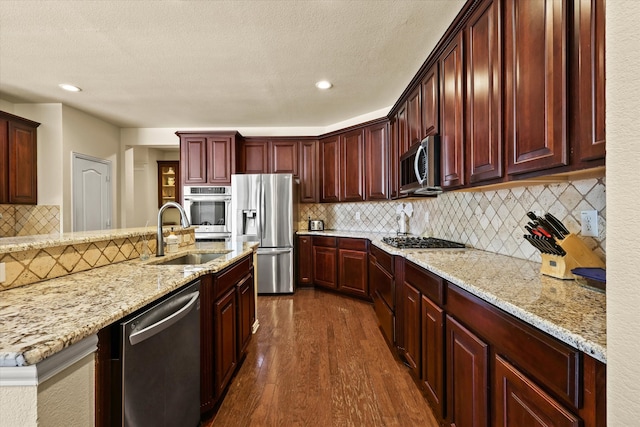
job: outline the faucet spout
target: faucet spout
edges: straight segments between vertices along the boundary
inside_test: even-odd
[[[190,224],[185,211],[183,207],[179,204],[175,202],[171,201],[166,203],[160,208],[158,213],[157,234],[156,257],[164,256],[164,249],[162,227],[162,216],[165,210],[172,207],[177,208],[180,214],[182,228],[190,227]]]

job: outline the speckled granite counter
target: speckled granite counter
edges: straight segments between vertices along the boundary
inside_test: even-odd
[[[226,254],[208,263],[195,266],[154,265],[154,258],[144,262],[139,260],[127,261],[4,291],[0,295],[0,366],[19,366],[35,364],[90,335],[94,334],[104,327],[205,274],[219,271],[254,251],[256,243],[211,243],[206,247],[188,252],[217,252]],[[166,257],[177,257],[187,252],[183,251]]]
[[[525,260],[473,249],[429,249],[425,250],[413,249],[397,249],[382,242],[382,238],[390,234],[383,234],[329,230],[324,232],[312,232],[302,231],[298,234],[320,235],[369,239],[372,244],[393,255],[400,255],[522,320],[605,363],[606,359],[606,298],[604,294],[580,286],[575,281],[554,279],[540,274],[540,264]]]

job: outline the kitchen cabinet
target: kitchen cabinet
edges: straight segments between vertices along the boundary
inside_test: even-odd
[[[307,286],[313,285],[313,240],[312,236],[302,235],[297,237],[297,246],[296,250],[297,256],[297,281],[298,285]]]
[[[443,350],[444,340],[444,331],[445,319],[444,310],[437,305],[430,299],[426,296],[422,294],[421,301],[421,374],[422,384],[431,407],[438,418],[442,418],[444,409],[444,354]]]
[[[214,338],[215,342],[214,363],[215,368],[214,383],[214,389],[217,396],[221,396],[230,381],[238,362],[236,345],[237,339],[237,314],[236,289],[232,288],[224,295],[214,303],[214,321],[215,329]]]
[[[301,141],[299,149],[299,163],[298,167],[300,179],[300,203],[318,203],[318,141],[314,140],[310,141]]]
[[[237,166],[238,173],[254,174],[275,173],[291,173],[294,177],[298,177],[298,148],[299,142],[295,140],[271,140],[247,138],[239,145],[238,168]]]
[[[175,132],[180,138],[180,159],[182,179],[182,184],[189,185],[195,184],[200,185],[231,185],[231,176],[236,170],[235,148],[237,136],[237,132]]]
[[[422,128],[421,137],[424,138],[424,137],[437,134],[439,130],[439,89],[438,69],[437,65],[433,65],[427,72],[423,78],[420,85],[421,91],[421,103],[422,109],[421,113],[422,121]]]
[[[366,200],[385,200],[389,198],[389,152],[388,129],[388,122],[384,122],[365,128],[365,143],[366,163],[365,167],[366,193]]]
[[[37,127],[41,124],[11,114],[0,111],[0,203],[13,204],[37,204]]]
[[[404,324],[404,357],[412,373],[416,378],[420,378],[421,362],[420,354],[421,350],[421,307],[421,294],[416,288],[405,282],[404,285],[403,308]]]
[[[331,289],[337,289],[337,259],[338,255],[337,250],[337,238],[331,237],[327,237],[313,236],[313,278],[314,284]]]
[[[422,114],[421,91],[421,87],[417,87],[409,96],[406,103],[407,118],[408,146],[409,148],[415,144],[419,143],[422,139]]]
[[[320,168],[320,202],[336,202],[340,201],[340,183],[341,179],[340,156],[340,149],[339,145],[340,137],[337,135],[330,137],[320,139],[319,144]]]
[[[604,164],[606,135],[605,134],[605,6],[605,0],[572,0],[573,8],[570,56],[571,94],[570,98],[572,112],[570,116],[572,121],[571,129],[574,161],[582,167],[591,167],[594,162],[600,160],[596,165]]]
[[[172,202],[181,203],[180,189],[179,182],[180,176],[179,165],[179,161],[157,161],[158,171],[158,208],[168,202]]]
[[[504,61],[505,138],[507,151],[507,170],[509,174],[520,174],[548,169],[568,164],[566,111],[567,101],[567,67],[566,63],[567,45],[566,38],[568,17],[566,0],[511,0],[504,3],[504,38],[505,42]]]
[[[357,129],[341,135],[339,140],[340,148],[340,164],[341,168],[340,175],[340,201],[361,201],[365,200],[365,154],[364,129]]]
[[[245,140],[240,145],[239,156],[238,173],[253,174],[264,174],[269,173],[269,159],[268,148],[269,142],[265,140]]]
[[[398,143],[398,151],[400,157],[404,153],[409,150],[410,145],[408,123],[408,115],[407,102],[404,102],[396,114],[397,131]]]
[[[237,326],[237,340],[238,344],[237,355],[240,360],[246,353],[247,348],[252,336],[252,330],[255,319],[255,305],[254,282],[254,278],[253,274],[248,274],[236,285],[237,301],[238,305]]]
[[[350,294],[364,298],[369,298],[368,277],[368,258],[367,247],[368,243],[366,239],[360,239],[340,238],[338,242],[338,269],[339,275],[338,286],[338,290],[343,293]]]
[[[500,38],[501,32],[500,6],[501,0],[485,0],[469,20],[466,29],[467,41],[466,58],[466,115],[467,121],[465,143],[469,169],[469,180],[471,184],[493,180],[497,180],[503,177],[502,103],[501,70],[501,51]]]
[[[488,345],[449,315],[446,315],[446,321],[447,339],[446,343],[447,353],[447,423],[453,426],[468,427],[484,427],[489,425],[488,391]]]
[[[270,142],[269,152],[270,164],[270,173],[291,173],[295,178],[299,177],[298,153],[299,141],[278,140],[274,140]]]
[[[374,308],[379,325],[385,338],[390,346],[393,346],[395,339],[395,326],[394,322],[395,298],[394,265],[393,257],[373,245],[369,245],[369,291],[374,303]]]
[[[399,191],[400,184],[399,175],[399,170],[400,158],[398,140],[398,127],[397,120],[393,119],[390,124],[390,133],[389,137],[390,141],[389,158],[389,174],[390,198],[394,199],[398,198],[400,194]]]
[[[442,159],[441,168],[442,179],[441,188],[450,189],[465,185],[464,168],[464,109],[463,64],[463,35],[462,30],[448,45],[439,60],[440,68],[440,82],[441,152]]]

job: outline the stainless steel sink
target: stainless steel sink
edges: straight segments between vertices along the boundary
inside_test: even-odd
[[[225,253],[192,253],[173,259],[169,259],[165,261],[152,263],[154,265],[194,265],[206,263],[213,260],[226,255]]]

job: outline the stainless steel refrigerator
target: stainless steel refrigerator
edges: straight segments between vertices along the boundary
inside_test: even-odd
[[[297,207],[296,186],[292,174],[242,174],[232,176],[231,186],[232,190],[232,241],[259,241],[257,256],[258,293],[265,294],[292,293],[294,289],[293,262],[293,250],[294,234],[297,228]]]

